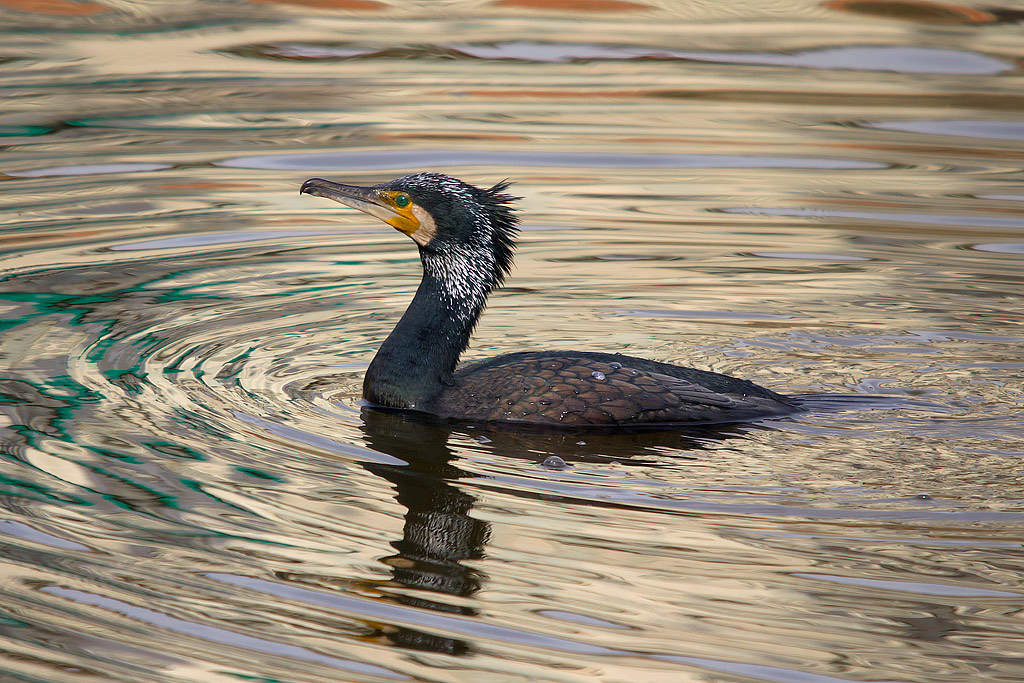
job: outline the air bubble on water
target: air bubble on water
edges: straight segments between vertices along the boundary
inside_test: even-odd
[[[560,457],[556,456],[550,456],[543,461],[542,466],[552,469],[564,469],[567,467],[567,463]]]

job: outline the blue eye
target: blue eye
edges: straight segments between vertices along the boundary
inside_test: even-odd
[[[395,197],[394,201],[396,205],[401,208],[408,206],[412,202],[409,196],[405,194],[400,194]]]

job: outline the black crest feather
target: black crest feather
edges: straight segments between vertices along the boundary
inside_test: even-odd
[[[516,209],[511,205],[522,198],[504,192],[512,183],[506,178],[488,189],[479,190],[478,199],[489,215],[493,231],[496,271],[496,283],[500,284],[511,270],[519,229],[519,220],[515,213]]]

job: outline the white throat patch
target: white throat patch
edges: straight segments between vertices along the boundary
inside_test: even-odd
[[[424,268],[441,286],[448,307],[463,321],[471,319],[483,306],[493,284],[494,272],[494,255],[487,250],[459,247],[448,249],[444,252],[435,252],[423,259]]]

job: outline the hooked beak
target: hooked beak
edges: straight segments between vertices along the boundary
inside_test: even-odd
[[[405,234],[422,246],[430,242],[436,231],[436,227],[430,215],[412,202],[406,193],[337,183],[319,178],[305,180],[299,192],[329,199],[359,210],[381,220]],[[396,203],[399,199],[404,203],[400,206]]]
[[[359,210],[392,225],[397,219],[402,218],[401,214],[392,208],[387,202],[375,189],[338,183],[319,178],[312,178],[304,182],[300,190],[300,194],[308,194],[329,199]]]

